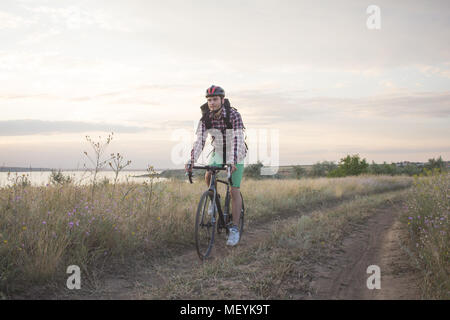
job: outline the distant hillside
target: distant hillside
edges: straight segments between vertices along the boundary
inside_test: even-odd
[[[18,167],[10,167],[2,166],[4,167],[0,167],[0,172],[28,172],[33,171],[53,171],[51,170],[59,171],[57,170],[66,171],[84,171],[87,169],[79,169],[81,168],[75,169],[62,169],[48,168]],[[122,171],[126,172],[131,171],[129,172],[143,171],[147,171],[144,169],[123,169]],[[112,172],[114,170],[110,169],[104,169],[100,171],[108,171]],[[164,171],[160,169],[155,169],[156,172]]]
[[[21,172],[40,171],[50,171],[53,169],[47,168],[33,168],[15,167],[0,167],[0,172]]]

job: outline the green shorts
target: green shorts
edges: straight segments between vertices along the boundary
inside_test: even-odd
[[[240,185],[243,175],[244,169],[244,165],[243,163],[239,163],[237,164],[236,165],[236,169],[237,170],[232,173],[232,186],[238,188],[240,187]],[[214,151],[213,153],[209,160],[208,165],[211,166],[222,166],[222,162],[223,162],[222,156],[217,154]]]

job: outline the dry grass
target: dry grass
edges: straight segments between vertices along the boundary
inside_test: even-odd
[[[193,247],[194,216],[198,199],[206,187],[204,181],[198,181],[192,185],[178,181],[154,183],[150,178],[143,184],[96,185],[95,195],[89,186],[79,186],[71,183],[38,187],[18,183],[0,190],[0,290],[8,294],[37,283],[42,284],[66,278],[66,267],[73,264],[80,266],[83,270],[101,268],[113,263],[132,259],[144,253],[148,257],[157,256],[180,248]],[[259,222],[271,220],[275,213],[306,207],[313,207],[329,201],[405,188],[411,185],[412,181],[409,177],[362,176],[357,178],[352,178],[257,181],[244,180],[241,190],[245,198],[247,222]]]
[[[408,228],[410,237],[409,242],[409,246],[411,250],[414,266],[418,268],[423,273],[422,290],[423,297],[427,299],[450,299],[450,257],[449,253],[450,237],[450,221],[449,217],[450,211],[450,174],[426,171],[426,174],[415,178],[414,185],[410,192],[407,204],[407,213],[403,218],[404,223]]]
[[[190,270],[184,274],[176,274],[166,285],[161,287],[155,292],[148,292],[146,298],[179,299],[292,299],[292,292],[302,292],[305,296],[309,289],[311,275],[308,266],[328,255],[356,225],[362,223],[375,212],[378,207],[404,199],[406,195],[406,190],[400,190],[387,193],[365,196],[345,202],[335,208],[316,210],[308,214],[279,221],[273,224],[265,239],[249,246],[235,248],[224,257],[204,264],[198,269]]]

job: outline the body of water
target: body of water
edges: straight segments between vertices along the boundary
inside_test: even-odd
[[[29,180],[32,185],[40,186],[48,184],[52,171],[31,171],[29,172],[11,172],[8,178],[8,172],[0,172],[0,187],[4,187],[12,184],[18,178],[23,177]],[[119,173],[118,177],[118,181],[123,183],[128,182],[144,183],[142,182],[151,180],[147,177],[138,177],[149,173],[146,171],[124,171]],[[60,171],[65,177],[70,176],[76,184],[86,185],[92,183],[93,177],[93,173],[81,171]],[[97,173],[96,181],[101,182],[104,178],[109,179],[110,183],[114,183],[115,173],[110,171],[102,171]],[[167,180],[166,178],[155,178],[155,181],[160,181]],[[161,173],[163,171],[156,171],[157,173]]]

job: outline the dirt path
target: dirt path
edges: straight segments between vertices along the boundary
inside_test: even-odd
[[[314,272],[316,278],[312,281],[311,286],[315,292],[310,299],[420,299],[420,294],[417,285],[417,275],[408,264],[407,255],[401,246],[401,239],[406,236],[402,230],[398,219],[401,208],[399,205],[394,207],[381,208],[360,228],[345,239],[341,247],[328,259],[328,263],[316,266]],[[377,265],[380,269],[380,289],[368,289],[367,280],[374,272],[367,273],[367,268],[371,265]]]

